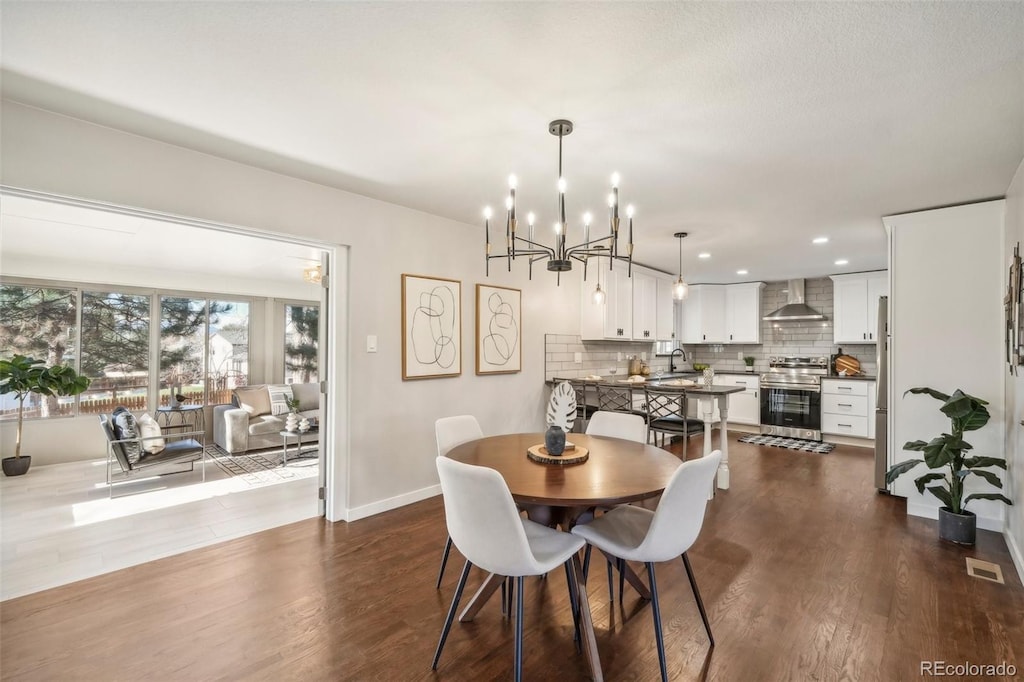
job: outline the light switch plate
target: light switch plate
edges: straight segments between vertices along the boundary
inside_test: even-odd
[[[376,335],[368,335],[366,341],[366,353],[377,353],[378,340]]]

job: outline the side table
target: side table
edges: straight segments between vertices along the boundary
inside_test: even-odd
[[[279,432],[282,437],[283,443],[282,467],[287,465],[289,445],[290,439],[294,438],[297,459],[302,457],[301,450],[302,440],[305,435],[318,435],[318,428],[312,428],[305,431],[292,431],[282,430]]]
[[[196,431],[205,434],[205,416],[204,405],[182,405],[177,407],[161,406],[156,408],[156,420],[162,429],[174,431]]]

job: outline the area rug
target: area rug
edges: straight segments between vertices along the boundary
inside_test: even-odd
[[[253,486],[259,486],[286,481],[317,476],[319,463],[318,458],[318,450],[314,448],[303,449],[300,456],[296,456],[294,447],[289,450],[287,465],[282,466],[282,450],[278,449],[263,450],[239,455],[231,455],[216,445],[208,445],[206,449],[207,459],[215,462],[220,469],[232,477],[236,477]]]
[[[784,437],[751,434],[743,436],[738,439],[739,442],[749,443],[759,445],[765,445],[815,453],[823,454],[831,452],[836,445],[829,443]]]

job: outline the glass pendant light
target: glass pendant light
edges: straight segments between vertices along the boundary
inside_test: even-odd
[[[598,305],[604,304],[606,297],[606,293],[602,290],[600,282],[600,275],[601,267],[597,268],[597,281],[596,288],[592,295],[592,300],[593,304]]]
[[[673,235],[679,240],[679,275],[677,281],[674,283],[672,288],[674,300],[681,301],[687,299],[689,286],[684,280],[682,274],[682,239],[688,236],[688,232],[678,232]]]

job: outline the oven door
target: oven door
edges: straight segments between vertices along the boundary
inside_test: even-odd
[[[761,385],[761,425],[808,431],[820,432],[821,424],[821,396],[819,387],[769,385]]]

